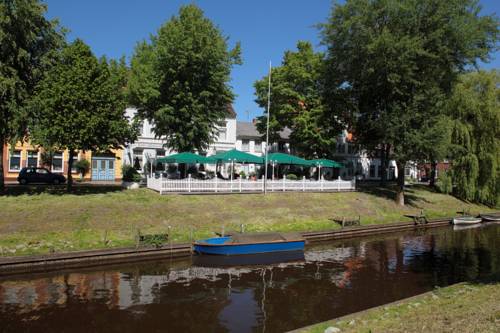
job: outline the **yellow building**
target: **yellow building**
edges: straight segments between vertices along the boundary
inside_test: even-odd
[[[8,145],[4,147],[3,161],[4,165],[4,176],[6,180],[16,180],[21,169],[25,167],[42,167],[47,169],[54,173],[60,173],[67,175],[69,154],[67,150],[54,153],[52,157],[51,162],[46,160],[43,148],[34,146],[29,143],[19,143],[13,149]],[[94,153],[89,151],[85,152],[81,151],[74,158],[74,165],[77,160],[87,159],[90,164],[90,168],[84,176],[83,180],[88,181],[121,181],[122,177],[123,149],[112,150],[107,153]],[[80,176],[74,168],[73,173],[74,178],[78,179]]]

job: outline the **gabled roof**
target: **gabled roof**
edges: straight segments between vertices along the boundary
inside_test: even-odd
[[[239,138],[261,138],[264,136],[263,135],[259,133],[257,129],[255,124],[252,122],[248,122],[238,121],[237,123],[237,127],[236,136]],[[280,137],[285,140],[289,139],[291,131],[289,128],[285,128],[285,129],[279,132]]]
[[[233,104],[228,104],[227,107],[227,117],[230,118],[236,118],[237,115],[232,105]]]

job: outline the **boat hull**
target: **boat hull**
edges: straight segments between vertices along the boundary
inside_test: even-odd
[[[481,217],[483,221],[488,222],[500,222],[500,215],[494,215],[486,214],[482,214]]]
[[[459,217],[453,219],[453,224],[456,225],[470,225],[479,223],[483,222],[481,218],[467,217]]]
[[[303,251],[305,246],[305,240],[287,241],[259,242],[260,243],[234,243],[224,244],[224,239],[225,237],[221,237],[220,240],[212,239],[205,240],[205,242],[198,242],[194,244],[194,251],[200,254],[223,255],[240,255],[264,253],[291,251]],[[212,243],[214,241],[220,244]]]

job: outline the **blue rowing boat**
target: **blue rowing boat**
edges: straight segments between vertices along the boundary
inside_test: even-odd
[[[276,233],[236,233],[232,235],[223,237],[217,237],[200,240],[194,243],[194,251],[200,254],[223,255],[241,255],[263,253],[291,251],[304,251],[305,241],[300,235],[295,235]]]

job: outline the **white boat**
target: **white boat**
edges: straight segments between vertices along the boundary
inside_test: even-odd
[[[483,221],[488,222],[500,222],[500,214],[482,214],[480,215]]]
[[[481,217],[463,216],[461,217],[457,217],[453,219],[452,223],[455,225],[469,225],[483,222]]]

